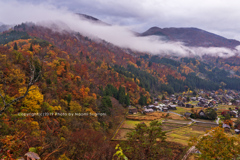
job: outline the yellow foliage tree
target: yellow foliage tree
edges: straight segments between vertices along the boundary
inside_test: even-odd
[[[216,128],[213,128],[209,131],[203,136],[199,138],[194,137],[190,139],[190,141],[189,145],[191,146],[195,146],[201,153],[199,159],[203,159],[203,160],[207,159],[210,160],[223,159],[225,160],[236,159],[239,157],[240,153],[240,136],[238,135],[230,135],[226,133],[224,133],[224,129],[219,127],[214,127]]]
[[[34,86],[31,86],[27,96],[23,99],[22,104],[23,104],[22,111],[28,112],[31,113],[37,113],[41,107],[41,105],[43,101],[43,96],[41,92],[39,90],[38,86],[32,85]],[[25,86],[24,88],[20,88],[19,91],[19,92],[22,96],[26,91],[27,90]]]
[[[71,101],[69,106],[71,111],[74,112],[78,113],[81,112],[82,108],[79,103],[75,101]]]

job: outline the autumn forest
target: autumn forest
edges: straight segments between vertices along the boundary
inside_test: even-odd
[[[209,56],[201,57],[176,57],[168,55],[160,56],[118,47],[108,42],[91,38],[75,32],[64,31],[60,32],[30,23],[26,23],[14,27],[0,34],[0,154],[0,159],[17,159],[29,151],[36,153],[43,159],[57,159],[61,160],[74,159],[118,159],[129,157],[136,160],[137,152],[128,150],[139,140],[132,136],[131,143],[111,140],[117,129],[126,116],[129,106],[142,106],[152,104],[157,99],[162,99],[176,93],[180,93],[188,91],[230,89],[240,90],[239,80],[240,76],[240,70],[239,57],[229,58],[213,57]],[[165,134],[161,132],[157,138],[164,142],[158,145],[161,151],[152,152],[151,146],[149,150],[138,148],[138,152],[144,151],[145,155],[154,155],[163,159],[179,159],[184,155],[188,148],[180,144],[171,143],[165,144]],[[162,125],[153,121],[149,130]],[[142,124],[138,128],[147,127]],[[123,148],[123,152],[115,154]],[[230,70],[236,72],[231,75]]]

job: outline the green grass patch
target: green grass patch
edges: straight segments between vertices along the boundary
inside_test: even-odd
[[[123,128],[134,129],[135,128],[137,124],[141,123],[141,121],[125,120],[122,126],[120,127]]]
[[[190,101],[186,103],[189,103],[187,104],[197,105],[199,101]]]
[[[184,107],[175,107],[178,109],[176,110],[171,111],[182,115],[186,112],[189,112],[189,109]]]
[[[135,120],[137,121],[131,120],[125,120],[122,125],[121,128],[132,129],[134,129],[136,126],[138,124],[142,122],[143,122],[147,125],[150,125],[151,121],[139,121]]]

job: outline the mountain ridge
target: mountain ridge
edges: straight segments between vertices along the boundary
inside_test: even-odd
[[[187,46],[202,47],[224,47],[233,49],[237,46],[240,45],[240,42],[236,40],[232,39],[228,39],[222,36],[194,27],[184,28],[179,28],[173,27],[167,28],[151,27],[151,28],[144,32],[139,35],[142,36],[150,36],[154,35],[164,37],[166,40],[171,41],[179,41],[184,42]]]

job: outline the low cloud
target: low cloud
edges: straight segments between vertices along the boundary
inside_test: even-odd
[[[208,48],[200,47],[186,47],[183,43],[179,42],[166,42],[162,40],[159,36],[138,37],[131,31],[127,28],[122,26],[112,25],[113,26],[107,25],[99,24],[88,21],[69,11],[65,8],[57,8],[51,5],[47,4],[38,4],[20,3],[16,1],[11,1],[7,2],[0,2],[0,22],[7,24],[18,24],[28,22],[32,22],[36,24],[51,28],[52,24],[58,24],[58,31],[64,31],[62,30],[73,31],[78,32],[86,36],[97,39],[102,39],[120,47],[129,48],[138,51],[143,52],[147,52],[153,54],[168,54],[182,56],[187,56],[192,55],[201,56],[205,54],[210,55],[216,56],[227,57],[235,55],[240,47],[237,47],[236,50],[231,50],[227,48],[220,48],[212,47]]]

